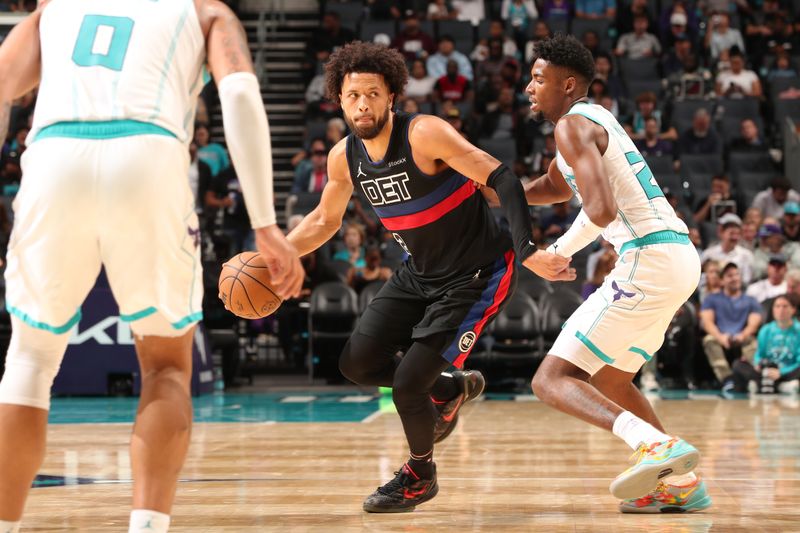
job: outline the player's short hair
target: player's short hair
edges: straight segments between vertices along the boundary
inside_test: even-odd
[[[591,53],[575,36],[558,33],[553,37],[541,40],[534,44],[534,59],[542,59],[551,64],[568,69],[588,83],[595,77],[595,62]]]
[[[408,78],[408,71],[403,57],[397,50],[379,44],[356,41],[344,45],[332,54],[325,68],[325,77],[327,98],[336,104],[340,103],[340,96],[344,79],[347,74],[354,73],[369,73],[382,75],[390,93],[398,97],[402,95]]]

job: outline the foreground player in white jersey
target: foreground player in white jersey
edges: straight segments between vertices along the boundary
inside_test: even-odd
[[[667,435],[649,403],[632,382],[637,371],[659,349],[672,316],[696,289],[700,272],[699,257],[689,240],[687,227],[676,216],[637,149],[612,114],[600,106],[587,104],[587,89],[594,75],[594,63],[590,52],[571,36],[560,36],[537,43],[531,82],[527,88],[535,118],[548,120],[556,124],[557,157],[547,174],[529,184],[525,191],[530,203],[563,202],[576,194],[584,206],[570,229],[548,250],[568,258],[597,239],[601,235],[614,246],[620,257],[601,287],[584,302],[569,319],[532,381],[534,393],[549,405],[616,434],[636,451],[636,465],[619,475],[611,484],[611,492],[622,500],[622,512],[682,512],[703,509],[711,504],[704,485],[692,472],[700,458],[696,449],[681,439]]]
[[[190,391],[193,327],[201,317],[202,288],[198,247],[198,225],[188,180],[188,149],[205,60],[218,85],[227,140],[256,235],[258,249],[268,261],[281,297],[297,295],[304,275],[295,250],[275,224],[269,131],[244,32],[236,16],[218,0],[187,0],[159,1],[53,0],[16,26],[0,48],[0,138],[5,138],[11,101],[42,81],[27,150],[22,159],[23,181],[15,203],[15,225],[10,242],[6,275],[7,307],[12,316],[13,332],[0,391],[0,532],[17,532],[29,486],[43,460],[50,389],[66,348],[70,331],[80,318],[80,307],[104,265],[123,320],[131,324],[141,368],[141,397],[131,443],[131,460],[134,483],[130,531],[167,531],[177,480],[189,443],[192,414]]]

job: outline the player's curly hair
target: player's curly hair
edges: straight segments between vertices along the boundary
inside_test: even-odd
[[[566,68],[583,79],[587,83],[591,82],[595,75],[595,63],[591,53],[575,36],[558,33],[553,37],[539,41],[534,44],[534,60],[540,58],[554,65]]]
[[[398,97],[402,95],[408,78],[408,71],[403,56],[396,50],[380,44],[356,41],[343,46],[333,53],[325,67],[325,78],[327,98],[336,104],[340,103],[340,96],[345,75],[352,73],[372,73],[382,75],[391,93]]]

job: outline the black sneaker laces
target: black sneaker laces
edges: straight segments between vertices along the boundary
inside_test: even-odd
[[[382,487],[378,487],[377,491],[385,495],[390,495],[395,492],[402,489],[406,486],[406,480],[410,476],[401,470],[394,473],[396,477]]]

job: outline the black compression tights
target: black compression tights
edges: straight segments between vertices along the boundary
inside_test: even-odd
[[[355,332],[351,337],[342,353],[339,364],[342,374],[357,384],[389,387],[393,388],[393,399],[404,428],[411,454],[420,457],[429,454],[433,449],[434,428],[437,412],[431,400],[432,395],[439,400],[450,399],[459,393],[455,382],[450,376],[440,374],[450,365],[441,355],[450,339],[445,334],[433,335],[413,343],[402,358],[396,356],[398,346],[388,346],[379,339]]]

